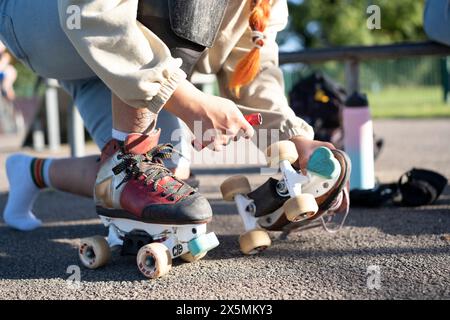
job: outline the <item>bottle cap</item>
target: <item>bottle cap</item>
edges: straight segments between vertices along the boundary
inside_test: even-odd
[[[345,103],[346,107],[368,107],[369,104],[368,99],[366,94],[357,92],[354,92],[353,94],[349,96]]]

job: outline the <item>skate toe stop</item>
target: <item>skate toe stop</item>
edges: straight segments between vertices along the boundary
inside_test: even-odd
[[[196,238],[189,241],[188,246],[190,253],[195,257],[207,252],[211,250],[219,245],[219,242],[216,236],[212,231],[211,233],[202,235]]]
[[[340,167],[339,162],[335,158],[331,150],[325,147],[318,147],[314,152],[310,158],[308,163],[307,170],[314,173],[327,179],[334,179],[339,175],[339,171]]]

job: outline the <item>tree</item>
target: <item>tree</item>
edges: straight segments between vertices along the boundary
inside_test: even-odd
[[[291,21],[291,29],[300,36],[305,47],[321,47],[345,45],[366,45],[381,44],[404,41],[420,40],[425,38],[423,27],[423,16],[424,0],[328,0],[298,0],[289,2]],[[369,30],[366,23],[369,16],[366,9],[371,5],[376,5],[380,7],[381,19],[381,29]]]

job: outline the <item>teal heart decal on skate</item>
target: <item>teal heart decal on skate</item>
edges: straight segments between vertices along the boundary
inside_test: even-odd
[[[327,179],[331,179],[336,178],[339,174],[340,165],[329,148],[323,147],[318,147],[311,156],[308,163],[307,170],[326,178]]]

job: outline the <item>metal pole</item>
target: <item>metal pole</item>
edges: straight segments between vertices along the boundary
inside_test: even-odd
[[[359,61],[357,60],[350,60],[345,63],[345,73],[346,81],[347,93],[350,95],[354,93],[355,92],[359,92],[360,88],[360,83],[359,78],[360,80],[359,69]]]
[[[59,121],[58,98],[58,82],[53,79],[47,80],[46,99],[46,108],[47,124],[47,128],[49,147],[50,151],[58,151],[60,147],[60,126]]]
[[[444,103],[450,104],[450,58],[448,57],[443,57],[441,60],[441,78],[443,91],[443,95]]]
[[[71,152],[71,157],[83,157],[85,154],[85,134],[83,121],[77,109],[73,103],[69,107],[69,126],[68,124],[69,132],[69,140]]]
[[[38,152],[40,152],[44,151],[45,147],[45,140],[44,133],[42,129],[42,125],[40,120],[36,119],[32,127],[32,137],[33,149]]]

